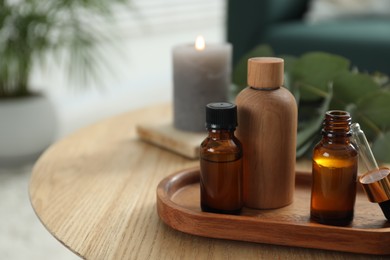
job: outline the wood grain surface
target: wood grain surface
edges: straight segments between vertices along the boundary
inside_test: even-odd
[[[296,102],[293,96],[286,88],[282,87],[272,90],[260,90],[247,87],[238,94],[236,101],[238,112],[238,118],[237,137],[241,141],[243,149],[243,196],[244,204],[248,207],[259,209],[271,209],[283,207],[291,203],[293,198],[295,174],[296,142],[297,116],[297,107]]]
[[[157,189],[157,206],[159,215],[163,221],[173,228],[188,233],[208,237],[273,244],[325,249],[359,253],[386,255],[390,255],[390,224],[386,219],[378,206],[368,201],[362,189],[358,189],[354,220],[351,225],[343,227],[318,224],[310,220],[310,211],[311,177],[311,173],[305,172],[296,172],[296,178],[295,195],[293,204],[276,210],[255,210],[244,207],[240,215],[214,214],[203,212],[200,207],[200,170],[198,166],[194,168],[185,169],[162,180]]]
[[[172,120],[167,122],[149,123],[137,125],[137,133],[140,138],[145,141],[163,148],[174,152],[189,158],[190,159],[195,159],[199,158],[199,154],[200,144],[208,135],[206,131],[202,132],[192,132],[184,131],[174,128]]]
[[[357,259],[367,259],[371,256],[330,251],[278,246],[200,237],[176,231],[166,225],[159,219],[156,208],[156,187],[161,180],[171,174],[180,170],[198,165],[198,161],[188,159],[138,140],[135,131],[136,124],[156,121],[158,118],[171,119],[171,105],[159,105],[113,117],[78,131],[53,145],[43,154],[34,167],[29,188],[31,203],[38,217],[51,234],[68,248],[83,258],[96,260],[103,259],[331,259],[344,259],[353,257]]]

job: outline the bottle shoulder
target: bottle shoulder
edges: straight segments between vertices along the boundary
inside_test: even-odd
[[[201,148],[204,149],[221,152],[233,150],[240,150],[241,148],[241,144],[239,140],[235,137],[230,139],[219,139],[207,137],[201,144]]]
[[[201,143],[200,150],[200,157],[207,160],[212,161],[233,161],[242,158],[242,146],[240,142],[236,137],[229,139],[217,139],[208,137]]]
[[[291,92],[286,88],[282,86],[283,87],[279,87],[271,89],[264,89],[254,88],[249,86],[240,91],[240,93],[236,96],[247,96],[247,95],[251,96],[255,95],[256,96],[286,96],[295,99]]]
[[[328,158],[337,157],[357,157],[358,155],[357,149],[353,146],[353,144],[349,142],[345,143],[329,143],[322,141],[320,141],[314,148],[313,153],[313,157],[324,157]]]
[[[250,105],[251,104],[255,104],[259,106],[262,106],[267,103],[275,106],[288,107],[290,110],[297,107],[296,101],[294,97],[290,91],[283,87],[280,87],[276,89],[267,90],[259,89],[255,89],[250,87],[246,87],[237,95],[236,100],[236,104],[242,106]],[[261,101],[261,105],[259,101]]]
[[[270,91],[254,90],[248,87],[242,91],[242,93],[237,96],[236,100],[238,119],[238,134],[239,138],[243,138],[243,128],[245,133],[250,136],[257,135],[258,131],[253,129],[260,129],[268,134],[273,132],[278,133],[285,133],[293,131],[296,131],[297,125],[298,111],[296,101],[290,92],[284,88]],[[279,92],[283,92],[283,95],[273,94],[270,92]]]

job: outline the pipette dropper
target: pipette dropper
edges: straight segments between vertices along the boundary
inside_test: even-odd
[[[363,131],[361,129],[359,123],[353,123],[351,126],[352,135],[352,139],[357,148],[359,152],[359,155],[365,165],[367,169],[367,172],[358,179],[361,184],[367,196],[370,201],[379,204],[386,218],[390,221],[390,169],[383,167],[379,168],[374,156]]]

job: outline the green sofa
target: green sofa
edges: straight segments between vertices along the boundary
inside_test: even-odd
[[[379,71],[390,75],[390,18],[359,18],[338,20],[308,24],[302,18],[308,7],[309,0],[248,0],[244,1],[234,0],[229,0],[227,14],[228,23],[227,30],[227,40],[233,44],[233,59],[234,65],[247,52],[259,44],[266,43],[272,47],[277,55],[284,54],[298,55],[310,51],[323,51],[341,55],[351,60],[352,64],[361,70],[370,72]]]

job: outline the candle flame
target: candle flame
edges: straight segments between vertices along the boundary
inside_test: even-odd
[[[200,36],[197,36],[195,43],[195,46],[196,50],[202,51],[201,50],[205,49],[205,41],[203,36],[202,35],[198,35]]]

